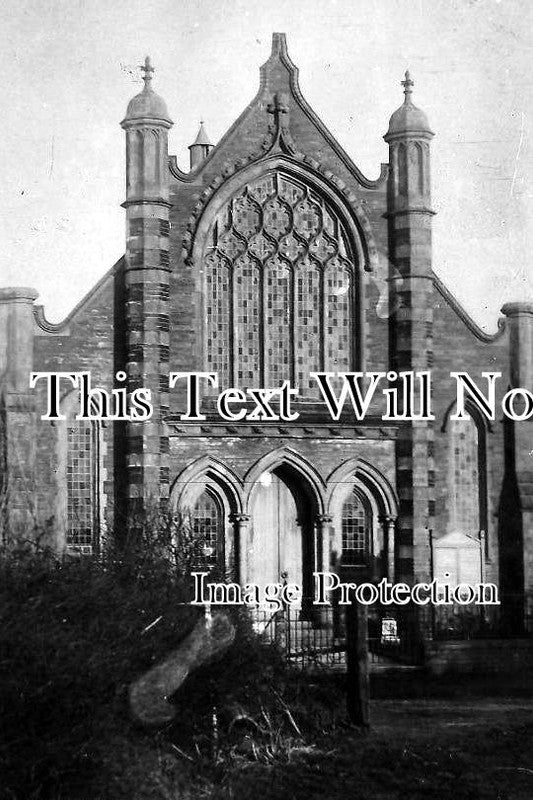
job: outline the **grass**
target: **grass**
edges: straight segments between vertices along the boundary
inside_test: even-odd
[[[397,798],[416,800],[531,800],[533,785],[533,775],[531,771],[531,742],[532,726],[523,724],[511,729],[496,726],[481,730],[451,731],[445,734],[438,727],[430,734],[405,729],[404,725],[372,733],[365,737],[353,731],[340,732],[316,742],[313,748],[295,751],[288,762],[270,767],[257,763],[241,770],[231,769],[211,794],[211,798],[250,798],[263,795],[271,800],[323,799],[332,800],[390,800]]]

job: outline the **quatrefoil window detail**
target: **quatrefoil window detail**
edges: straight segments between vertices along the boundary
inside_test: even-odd
[[[308,376],[313,371],[355,369],[354,356],[356,268],[345,226],[329,204],[318,192],[281,172],[269,172],[239,191],[218,213],[208,238],[211,246],[204,261],[206,300],[206,367],[219,374],[219,387],[279,386],[286,378],[306,397],[317,396],[316,382]]]

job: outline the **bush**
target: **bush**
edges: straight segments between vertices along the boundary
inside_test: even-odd
[[[0,714],[5,740],[0,746],[1,799],[6,800],[107,800],[201,796],[204,783],[218,782],[219,772],[238,759],[268,760],[290,748],[293,742],[332,723],[331,697],[321,698],[319,686],[315,706],[308,688],[288,670],[278,650],[259,641],[244,614],[232,611],[237,630],[236,642],[222,660],[194,673],[176,694],[177,720],[157,734],[136,729],[128,715],[127,690],[130,683],[175,648],[203,613],[189,603],[191,558],[197,558],[182,540],[179,559],[165,546],[140,534],[122,550],[109,548],[103,557],[58,560],[49,551],[23,546],[0,554]]]
[[[167,559],[111,553],[103,559],[56,559],[48,552],[20,548],[4,554],[0,564],[0,714],[6,742],[0,751],[0,768],[6,798],[52,797],[57,787],[72,781],[81,785],[99,768],[99,753],[103,733],[127,724],[124,698],[129,682],[177,645],[194,624],[199,612],[186,604],[188,587],[181,574],[171,571]]]

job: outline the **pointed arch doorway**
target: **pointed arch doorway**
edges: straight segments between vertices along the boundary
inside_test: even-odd
[[[298,584],[302,587],[304,597],[311,597],[312,577],[314,566],[314,533],[313,529],[314,505],[306,490],[289,470],[279,468],[262,474],[254,489],[251,510],[250,547],[248,553],[248,581],[261,585],[283,582]]]

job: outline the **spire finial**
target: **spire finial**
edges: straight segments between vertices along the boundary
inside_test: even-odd
[[[152,65],[150,56],[146,56],[144,65],[140,66],[141,71],[144,73],[142,77],[145,83],[145,88],[150,88],[149,85],[152,79],[152,74],[154,73],[154,69]]]
[[[409,70],[406,70],[405,75],[405,79],[400,83],[404,88],[405,102],[410,102],[410,96],[412,93],[412,87],[414,86],[414,82],[411,77]]]
[[[286,54],[286,33],[276,33],[276,32],[272,34],[272,51],[271,55],[274,56],[274,55],[279,56],[284,53]]]

